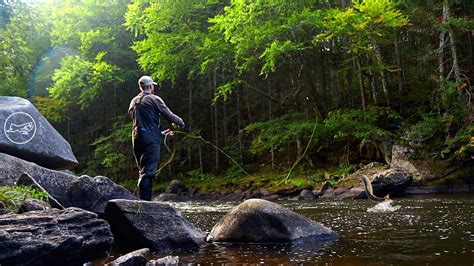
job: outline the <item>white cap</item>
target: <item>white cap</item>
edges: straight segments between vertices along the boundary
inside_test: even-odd
[[[138,84],[141,86],[155,85],[157,85],[157,83],[153,81],[153,79],[149,76],[143,76],[138,80]]]

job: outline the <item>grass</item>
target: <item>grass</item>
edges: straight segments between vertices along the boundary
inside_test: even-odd
[[[12,187],[4,186],[0,186],[0,208],[5,209],[12,212],[18,212],[19,208],[25,199],[30,198],[38,199],[42,200],[46,200],[48,196],[47,193],[41,192],[29,186],[18,186]]]

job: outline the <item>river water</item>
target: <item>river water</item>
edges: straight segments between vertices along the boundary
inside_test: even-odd
[[[239,245],[211,244],[192,254],[175,254],[185,261],[198,265],[242,264],[327,265],[474,265],[474,194],[441,195],[415,196],[397,199],[389,204],[385,203],[381,205],[367,200],[343,201],[287,201],[278,203],[328,227],[338,233],[340,237],[337,241],[330,243],[298,245],[281,244],[265,245]],[[237,203],[211,202],[187,202],[185,203],[171,203],[176,207],[191,221],[204,231],[210,231],[215,223]],[[166,254],[154,254],[159,257]]]

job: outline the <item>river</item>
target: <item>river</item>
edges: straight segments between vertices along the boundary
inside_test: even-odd
[[[396,199],[388,206],[381,206],[368,200],[342,201],[287,201],[278,203],[331,228],[339,234],[340,239],[335,242],[318,245],[284,245],[239,245],[211,244],[192,254],[173,254],[195,265],[224,264],[274,264],[296,265],[300,264],[323,265],[441,265],[474,265],[474,194],[414,196]],[[171,203],[176,207],[190,220],[204,231],[210,231],[215,223],[237,203],[211,202],[186,202],[184,203]],[[159,257],[164,254],[155,254]]]

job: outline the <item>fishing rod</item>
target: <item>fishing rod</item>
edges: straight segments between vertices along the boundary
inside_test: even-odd
[[[218,151],[228,158],[231,162],[237,166],[240,170],[247,175],[249,175],[247,171],[231,156],[222,149],[213,143],[205,139],[200,135],[178,130],[172,132],[175,134],[179,134],[184,135],[185,138],[187,138],[199,140],[205,144],[210,146]],[[171,153],[170,158],[164,163],[162,165],[157,171],[157,175],[168,165],[172,162],[174,158],[176,153],[176,149],[171,149],[168,144],[168,138],[169,134],[166,134],[164,140],[164,145],[167,150]]]

